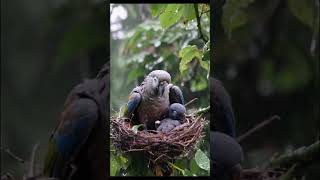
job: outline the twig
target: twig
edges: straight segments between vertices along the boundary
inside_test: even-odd
[[[273,159],[270,163],[271,166],[286,166],[296,164],[294,163],[310,162],[315,160],[316,162],[316,159],[320,158],[320,141],[318,141],[314,143],[307,147],[302,147],[288,154],[289,153],[284,154],[277,158]]]
[[[278,119],[279,121],[280,119],[281,118],[277,115],[275,115],[263,121],[251,129],[247,131],[247,132],[242,135],[240,135],[237,139],[238,142],[244,141],[243,140],[257,131],[261,129],[272,122],[273,121]]]
[[[200,17],[204,14],[208,12],[210,12],[210,10],[205,11],[204,12],[202,11],[200,15]]]
[[[16,180],[16,179],[11,173],[7,172],[5,174],[1,176],[1,180]]]
[[[166,162],[172,167],[178,170],[183,174],[184,172],[185,171],[172,163],[168,161]]]
[[[199,13],[198,6],[197,4],[194,4],[194,7],[197,21],[197,25],[199,33],[201,40],[202,38],[204,42],[207,42],[208,41],[206,37],[203,35],[202,30],[200,19]]]
[[[294,172],[297,166],[297,164],[294,164],[288,171],[279,178],[279,180],[289,180],[293,179],[294,175]]]
[[[22,163],[26,162],[21,158],[16,155],[12,152],[11,152],[9,148],[8,147],[5,151],[9,156],[21,163]]]
[[[30,161],[30,167],[28,173],[28,177],[33,177],[35,173],[35,158],[38,146],[39,146],[39,143],[36,143],[33,147],[31,156]]]
[[[185,107],[189,105],[196,100],[198,100],[198,98],[195,98],[191,100],[184,105]]]
[[[203,108],[201,109],[196,112],[195,111],[195,115],[199,115],[204,113],[208,113],[206,112],[210,111],[210,106],[209,106],[205,108]]]

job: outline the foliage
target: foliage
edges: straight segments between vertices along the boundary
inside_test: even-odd
[[[216,7],[222,10],[222,18],[217,20],[215,35],[216,42],[214,50],[215,54],[214,75],[223,82],[231,96],[236,118],[237,133],[244,133],[253,125],[270,114],[278,114],[283,121],[254,137],[250,137],[249,143],[240,144],[246,149],[246,157],[243,164],[247,167],[260,166],[275,153],[310,143],[318,133],[318,129],[314,127],[319,117],[318,109],[319,105],[315,100],[319,91],[319,43],[319,1],[308,0],[304,1],[294,0],[279,1],[275,0],[269,1],[239,0],[226,0],[222,7]],[[306,179],[319,179],[319,176],[308,172],[318,172],[310,169],[306,173]],[[261,143],[261,139],[268,144]],[[271,128],[273,133],[268,133]],[[274,149],[271,153],[268,149]],[[220,13],[216,16],[220,18]],[[319,169],[319,165],[314,167]],[[303,106],[296,105],[303,104]]]
[[[196,4],[199,10],[199,14],[195,14],[195,4],[153,4],[149,6],[150,17],[138,24],[127,32],[125,39],[121,42],[119,56],[125,60],[123,65],[126,69],[127,73],[127,77],[122,86],[128,88],[132,84],[138,85],[142,80],[147,72],[156,69],[164,69],[171,73],[173,83],[181,87],[186,101],[196,97],[200,100],[190,106],[193,107],[206,107],[210,104],[207,98],[209,92],[208,83],[208,78],[210,62],[210,41],[205,41],[200,38],[196,17],[199,16],[202,30],[206,37],[210,37],[209,31],[210,9],[209,4]],[[209,169],[208,162],[209,146],[208,139],[204,139],[200,144],[195,156],[190,159],[179,159],[169,165],[174,169],[173,175],[188,176],[209,175]],[[148,161],[137,165],[137,161],[132,161],[133,156],[118,152],[112,152],[110,156],[117,156],[117,158],[111,158],[114,163],[112,173],[116,175],[125,176],[129,174],[142,175],[153,175],[153,173],[148,171],[139,172],[139,169],[147,170]],[[125,168],[120,156],[128,159]],[[208,127],[206,125],[206,132],[209,132]],[[139,128],[135,127],[136,131]],[[140,161],[142,159],[140,154]]]

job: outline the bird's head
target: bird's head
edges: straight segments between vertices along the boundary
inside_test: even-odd
[[[167,71],[161,70],[155,70],[151,72],[147,75],[149,76],[152,77],[157,77],[160,82],[164,82],[164,80],[167,84],[171,83],[171,76]]]
[[[149,96],[163,96],[165,89],[168,84],[166,81],[160,81],[158,77],[148,76],[144,79],[144,80],[141,85],[143,88],[143,92]]]
[[[180,121],[184,119],[185,118],[186,108],[184,107],[185,106],[179,103],[174,103],[170,105],[169,110],[169,117],[172,119],[176,120],[180,120]]]

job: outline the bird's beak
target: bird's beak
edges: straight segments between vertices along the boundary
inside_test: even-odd
[[[173,111],[173,115],[172,113],[173,117],[177,117],[177,111]]]
[[[159,85],[159,91],[161,97],[164,93],[165,89],[165,84],[162,82],[160,82]]]
[[[162,123],[158,120],[156,121],[155,122],[155,126],[157,129],[160,125]]]

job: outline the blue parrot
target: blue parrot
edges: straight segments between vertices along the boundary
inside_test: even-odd
[[[236,138],[235,127],[235,119],[232,107],[231,99],[229,95],[223,86],[223,84],[218,80],[214,78],[210,78],[210,83],[212,91],[213,111],[210,112],[214,113],[212,115],[214,121],[215,122],[210,124],[215,126],[215,129],[212,125],[209,129],[214,129],[217,131],[225,133],[232,137]]]
[[[169,110],[169,117],[164,119],[160,121],[156,121],[156,126],[159,125],[157,128],[157,131],[168,132],[170,131],[181,124],[185,117],[186,109],[182,104],[176,103],[174,103],[170,105]]]
[[[124,116],[132,118],[134,123],[140,123],[144,124],[145,130],[155,130],[155,121],[163,119],[168,116],[168,112],[170,104],[177,103],[184,104],[184,99],[180,88],[171,84],[171,77],[169,73],[163,70],[156,70],[149,73],[145,78],[141,85],[134,88],[130,94],[128,103],[126,105]]]
[[[43,176],[57,178],[61,180],[68,179],[94,179],[98,180],[107,179],[107,167],[106,163],[108,158],[105,151],[105,137],[106,131],[104,127],[105,115],[107,111],[107,100],[109,96],[109,88],[107,84],[109,67],[106,64],[95,79],[87,80],[73,88],[66,100],[63,111],[61,115],[59,123],[56,127],[49,140],[48,150],[46,155],[43,172]]]

